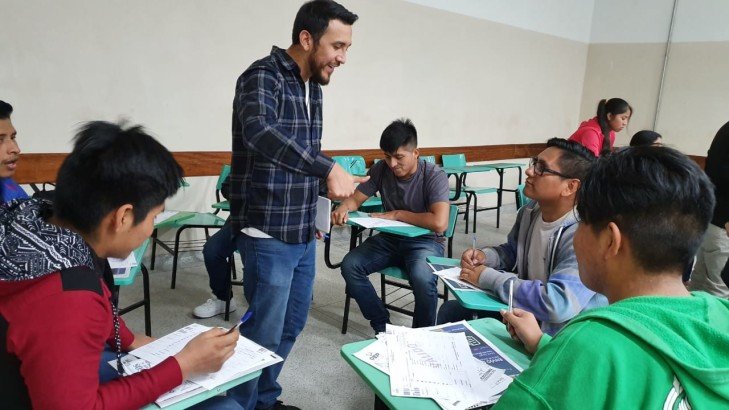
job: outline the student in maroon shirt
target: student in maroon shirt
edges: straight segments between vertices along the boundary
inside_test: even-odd
[[[48,201],[28,199],[0,205],[0,381],[0,393],[3,408],[74,409],[109,408],[130,409],[142,407],[192,375],[218,370],[232,353],[238,338],[237,331],[227,335],[220,329],[210,330],[190,341],[181,352],[149,370],[103,383],[99,382],[99,364],[105,345],[119,353],[139,347],[153,340],[145,336],[133,334],[119,316],[108,287],[112,280],[106,258],[126,256],[151,235],[154,217],[164,208],[164,200],[177,192],[182,171],[169,152],[139,127],[123,128],[112,123],[96,122],[85,125],[76,137],[74,149],[59,170],[53,209]]]

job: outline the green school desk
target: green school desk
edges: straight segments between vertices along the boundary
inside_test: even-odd
[[[172,405],[165,407],[165,410],[175,410],[186,409],[207,399],[226,392],[230,389],[260,376],[261,374],[261,370],[257,370],[257,371],[247,374],[223,384],[211,390],[206,390]],[[141,408],[144,410],[148,410],[159,409],[160,407],[153,403]]]
[[[119,309],[119,314],[122,315],[140,307],[144,307],[145,333],[147,336],[151,336],[151,304],[149,286],[149,278],[147,268],[142,264],[142,259],[151,240],[147,238],[138,248],[134,250],[134,255],[138,265],[131,269],[129,276],[122,278],[114,277],[114,284],[117,289],[121,286],[126,286],[131,285],[139,272],[142,272],[143,288],[143,299],[133,303],[128,306]]]
[[[378,231],[406,237],[415,237],[420,236],[431,233],[431,231],[427,229],[415,226],[410,227],[385,227],[373,228]],[[354,212],[349,212],[348,217],[347,224],[354,227],[362,228],[361,226],[351,221],[349,218],[356,217],[368,217],[369,215],[365,213],[357,211],[352,211]]]
[[[508,306],[495,297],[483,292],[456,290],[448,288],[458,301],[463,307],[474,310],[491,311],[497,311],[508,308]],[[430,256],[426,258],[428,262],[442,265],[455,266],[460,266],[460,260],[452,258]]]
[[[371,339],[344,345],[341,349],[341,354],[345,360],[376,394],[390,409],[409,410],[435,410],[440,408],[433,400],[425,398],[394,397],[390,395],[390,389],[389,376],[355,357],[353,354],[375,341]],[[468,322],[475,330],[494,344],[515,362],[525,369],[529,366],[531,359],[527,354],[522,345],[512,340],[506,329],[504,324],[494,319],[486,318]]]

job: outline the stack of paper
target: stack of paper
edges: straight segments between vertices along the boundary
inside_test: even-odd
[[[233,356],[226,361],[218,372],[197,376],[185,381],[183,384],[159,397],[155,402],[161,407],[166,407],[205,390],[211,390],[218,386],[263,368],[282,361],[282,357],[240,335]],[[167,358],[176,354],[194,337],[211,328],[197,324],[191,324],[130,352],[122,361],[126,373],[131,374],[155,366]]]
[[[381,334],[378,340],[355,354],[356,357],[389,375],[392,395],[396,396],[433,398],[441,408],[452,410],[482,406],[495,403],[505,389],[522,369],[495,346],[479,334],[465,322],[460,322],[426,328],[412,329],[388,325],[386,334]],[[434,332],[424,337],[423,332]]]
[[[433,274],[439,276],[444,283],[452,290],[467,291],[479,291],[484,292],[483,290],[467,282],[460,279],[461,267],[447,267],[440,265],[428,263],[433,271]]]
[[[112,258],[108,258],[108,262],[115,278],[125,278],[129,277],[132,268],[137,266],[138,264],[133,251],[124,259]]]

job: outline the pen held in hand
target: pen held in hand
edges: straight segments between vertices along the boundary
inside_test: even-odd
[[[243,324],[250,319],[253,315],[253,311],[248,310],[243,316],[242,316],[239,322],[228,330],[225,334],[227,335],[231,333],[237,328]]]
[[[508,309],[509,313],[512,313],[513,311],[513,290],[514,280],[512,279],[509,283],[509,292],[508,305]]]

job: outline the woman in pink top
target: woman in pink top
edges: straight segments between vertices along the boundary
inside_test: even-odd
[[[599,102],[596,116],[589,120],[582,122],[577,130],[568,139],[578,142],[586,147],[597,156],[604,155],[611,152],[615,138],[615,133],[620,131],[627,126],[629,120],[633,112],[632,107],[624,100],[620,98],[612,98],[608,100],[603,99]]]

